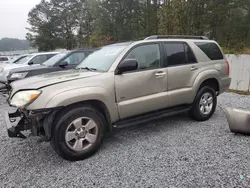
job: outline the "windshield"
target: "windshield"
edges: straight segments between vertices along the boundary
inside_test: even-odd
[[[115,60],[118,56],[127,46],[123,46],[111,45],[113,46],[108,46],[104,47],[99,50],[94,52],[91,54],[76,67],[78,69],[83,68],[87,68],[92,69],[98,71],[104,72],[108,71],[108,70],[114,62]]]
[[[24,64],[28,62],[33,56],[34,55],[27,55],[26,57],[22,58],[15,62],[17,64]]]
[[[58,62],[61,58],[65,57],[68,53],[67,52],[63,52],[61,53],[60,53],[54,56],[48,60],[43,63],[43,65],[48,66],[52,66]]]
[[[21,56],[19,57],[15,59],[14,59],[12,63],[16,63],[20,61],[22,59],[28,56]]]

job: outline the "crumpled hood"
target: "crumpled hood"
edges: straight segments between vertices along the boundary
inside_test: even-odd
[[[59,84],[65,82],[69,82],[69,81],[83,78],[95,76],[102,74],[99,72],[94,72],[83,70],[77,70],[73,69],[71,70],[55,72],[44,74],[39,75],[30,77],[20,80],[11,83],[11,85],[12,89],[16,91],[20,90],[33,89],[37,89],[45,87],[50,85]]]

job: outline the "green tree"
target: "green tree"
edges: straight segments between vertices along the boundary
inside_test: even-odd
[[[36,5],[29,13],[28,18],[28,23],[30,24],[29,33],[27,33],[26,38],[30,41],[33,46],[38,47],[39,51],[46,51],[53,50],[57,47],[60,46],[60,40],[57,35],[58,31],[56,25],[53,23],[55,23],[55,19],[53,13],[50,11],[51,5],[50,3],[44,0],[42,0],[40,4]]]

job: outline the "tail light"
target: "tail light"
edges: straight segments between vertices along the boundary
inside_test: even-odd
[[[229,76],[230,72],[230,65],[228,61],[229,60],[226,60],[227,68],[227,73]]]

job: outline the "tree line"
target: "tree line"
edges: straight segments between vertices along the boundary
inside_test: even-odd
[[[13,38],[2,38],[0,41],[0,52],[3,51],[11,51],[26,50],[30,49],[29,43],[30,42],[26,40],[22,40]]]
[[[28,21],[30,25],[29,32],[26,36],[33,46],[37,46],[42,51],[52,50],[56,48],[63,48],[72,49],[82,47],[92,47],[101,46],[112,42],[142,39],[150,35],[158,34],[197,35],[204,35],[219,42],[225,49],[236,50],[241,50],[249,47],[250,41],[250,0],[69,0],[43,0],[29,12]]]

